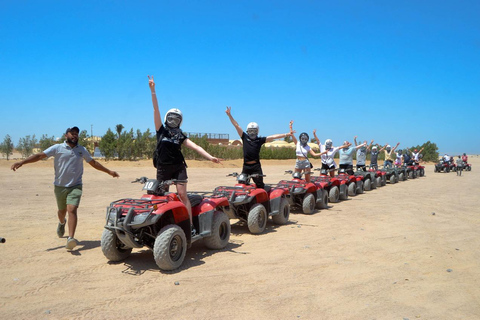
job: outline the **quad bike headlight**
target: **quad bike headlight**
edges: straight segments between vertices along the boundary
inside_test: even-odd
[[[132,221],[132,224],[140,224],[144,222],[145,222],[148,217],[150,213],[151,212],[145,212],[135,215]]]

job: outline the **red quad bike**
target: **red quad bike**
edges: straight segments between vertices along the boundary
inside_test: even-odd
[[[376,187],[381,187],[386,185],[386,180],[387,180],[386,176],[387,174],[385,171],[381,170],[378,169],[378,166],[374,166],[370,165],[369,170],[370,172],[374,172],[375,173]]]
[[[213,194],[217,196],[222,196],[227,198],[230,206],[225,211],[230,219],[238,219],[247,223],[249,231],[253,234],[260,234],[265,230],[268,217],[271,216],[272,220],[275,224],[283,225],[288,222],[290,211],[290,206],[287,199],[288,192],[280,188],[272,188],[266,185],[265,189],[257,188],[254,183],[250,183],[250,179],[264,175],[254,174],[250,175],[244,174],[233,173],[226,176],[232,176],[237,178],[237,184],[234,186],[219,186],[214,189]]]
[[[302,178],[302,173],[298,172],[294,172],[292,180],[282,180],[274,187],[288,190],[289,195],[288,199],[291,206],[302,208],[303,213],[310,214],[314,212],[315,208],[328,208],[328,195],[321,185],[313,182],[308,182]],[[285,174],[292,174],[292,170],[286,170]]]
[[[472,167],[471,168],[471,164],[467,163],[468,162],[463,161],[463,166],[464,170],[469,171],[471,171]]]
[[[364,193],[364,189],[363,178],[362,176],[349,175],[345,170],[346,169],[339,169],[338,175],[336,176],[340,181],[344,181],[348,188],[348,196],[355,196],[355,195]]]
[[[222,249],[228,244],[230,236],[230,220],[224,211],[229,205],[227,198],[219,196],[204,196],[196,194],[188,194],[192,209],[193,224],[198,233],[193,236],[187,209],[176,193],[167,192],[169,185],[184,182],[180,180],[169,180],[161,182],[155,179],[149,179],[142,177],[133,182],[145,183],[143,189],[147,192],[139,199],[126,198],[112,202],[106,211],[106,223],[101,239],[101,248],[106,258],[111,261],[121,261],[129,256],[133,248],[141,248],[145,246],[153,250],[154,259],[159,268],[166,271],[177,269],[182,264],[186,254],[186,249],[195,241],[203,239],[206,247],[212,249]]]
[[[435,163],[434,172],[444,172],[448,173],[450,171],[450,167],[448,162],[447,162],[442,159],[436,164]]]
[[[328,193],[328,199],[325,203],[325,207],[322,201],[319,206],[317,206],[321,209],[329,207],[328,206],[328,201],[334,203],[338,202],[340,198],[340,194],[346,194],[348,198],[348,192],[346,184],[341,184],[338,178],[332,177],[328,174],[329,170],[317,168],[316,167],[315,171],[320,171],[320,176],[311,176],[311,181],[317,184],[320,184],[324,190]]]

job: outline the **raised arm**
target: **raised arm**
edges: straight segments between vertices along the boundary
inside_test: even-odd
[[[314,129],[313,132],[314,137],[316,141],[319,146],[320,150],[321,148],[321,144],[319,139],[316,134],[316,129]]]
[[[319,157],[328,152],[327,150],[319,153],[315,153],[311,148],[309,151],[309,154],[315,157]]]
[[[366,143],[365,142],[361,144],[355,146],[355,149],[358,149],[364,146],[366,146]]]
[[[227,106],[227,107],[226,111],[225,111],[231,122],[235,128],[239,136],[242,137],[243,131],[242,129],[237,122],[233,117],[231,114],[231,107]]]
[[[355,136],[354,138],[354,142],[355,146],[358,146],[358,144],[356,140],[356,138],[359,136]]]
[[[370,150],[373,144],[374,140],[372,139],[370,144],[368,145],[367,150],[368,152]]]
[[[119,177],[119,175],[117,172],[110,170],[102,165],[102,164],[93,159],[89,162],[88,162],[92,167],[98,170],[106,173],[112,176],[113,177]]]
[[[385,146],[381,147],[378,152],[380,153],[381,152],[386,149],[387,144],[386,146],[385,144]],[[380,147],[378,144],[377,145]]]
[[[392,152],[394,152],[399,145],[400,144],[399,141],[393,149],[392,147]]]
[[[295,121],[291,120],[289,124],[290,133],[293,141],[295,145],[297,144],[297,140],[294,134],[296,132],[293,129],[293,122]]]
[[[37,162],[38,161],[47,158],[47,156],[44,152],[40,152],[40,153],[35,154],[21,161],[17,162],[14,163],[11,167],[12,170],[15,171],[25,164]]]
[[[268,142],[272,141],[276,139],[284,138],[288,136],[292,136],[294,134],[290,133],[285,133],[283,134],[277,134],[271,135],[266,137],[266,141]]]
[[[223,159],[218,158],[214,157],[211,155],[200,146],[195,143],[189,139],[187,139],[184,141],[184,145],[189,148],[195,151],[199,154],[201,155],[208,160],[209,160],[215,163],[220,163]]]
[[[158,105],[158,103],[155,90],[155,84],[153,74],[152,77],[148,76],[149,81],[149,85],[151,92],[152,102],[154,110],[154,118],[155,128],[157,132],[161,127],[162,125],[161,117]]]

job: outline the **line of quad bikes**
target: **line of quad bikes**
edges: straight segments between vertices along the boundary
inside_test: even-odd
[[[175,270],[182,265],[188,248],[196,241],[203,239],[204,245],[210,249],[221,249],[227,246],[230,238],[230,219],[237,219],[245,223],[252,234],[259,234],[263,232],[270,217],[274,224],[285,225],[289,222],[290,208],[300,210],[305,214],[311,214],[317,209],[327,209],[329,203],[336,203],[367,191],[400,181],[425,176],[425,167],[417,163],[407,166],[376,168],[370,168],[366,171],[357,171],[352,175],[341,169],[333,178],[326,170],[321,170],[319,175],[312,175],[310,183],[303,179],[301,174],[293,173],[292,178],[281,180],[277,184],[267,185],[263,188],[257,188],[250,180],[259,175],[250,175],[233,173],[228,175],[237,179],[233,186],[218,186],[212,191],[187,193],[192,207],[193,226],[198,232],[192,234],[188,211],[175,192],[168,192],[169,185],[185,182],[178,180],[160,181],[143,177],[131,182],[142,182],[144,193],[139,199],[127,198],[114,201],[107,207],[106,222],[101,239],[101,248],[106,258],[111,261],[122,261],[130,255],[133,248],[147,247],[152,250],[156,264],[163,271]]]
[[[471,171],[471,164],[467,163],[468,162],[462,161],[461,167],[457,166],[457,165],[454,161],[454,160],[453,156],[450,160],[446,160],[442,158],[436,165],[435,163],[434,172],[443,172],[448,173],[451,171],[456,172],[459,170]]]

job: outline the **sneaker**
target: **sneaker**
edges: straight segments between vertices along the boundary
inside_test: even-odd
[[[67,240],[66,248],[67,250],[71,250],[77,246],[78,244],[77,240],[74,238],[69,237]]]
[[[62,238],[63,237],[65,233],[65,230],[66,220],[64,224],[58,223],[57,230],[57,234],[59,238]]]

